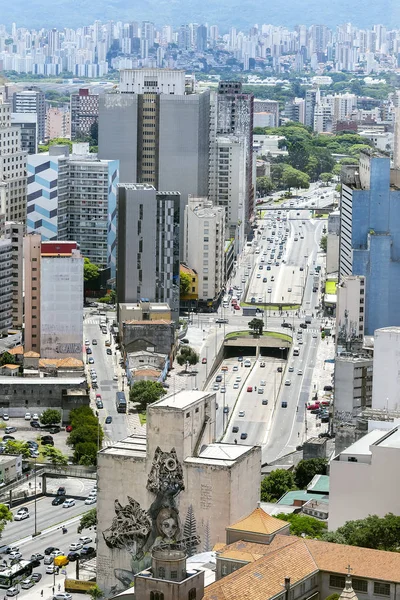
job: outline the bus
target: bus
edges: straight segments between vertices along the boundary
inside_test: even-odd
[[[18,583],[25,579],[32,574],[32,562],[25,560],[21,560],[16,563],[5,569],[0,572],[0,588],[6,589],[13,586]]]
[[[116,404],[117,412],[120,413],[126,413],[127,411],[127,407],[126,398],[124,392],[117,392],[116,395]]]

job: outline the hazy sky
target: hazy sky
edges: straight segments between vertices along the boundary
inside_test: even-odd
[[[190,22],[218,24],[223,32],[233,25],[240,28],[247,28],[256,23],[269,23],[291,27],[299,23],[309,24],[316,23],[324,23],[332,27],[345,22],[351,22],[360,27],[365,28],[379,22],[390,28],[400,28],[400,0],[255,0],[56,0],[1,0],[0,23],[11,24],[14,20],[19,26],[32,27],[76,27],[90,23],[96,19],[121,21],[149,19],[160,25],[167,23],[176,26]]]

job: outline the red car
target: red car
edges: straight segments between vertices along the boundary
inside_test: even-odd
[[[202,364],[206,364],[207,362],[207,358],[204,357],[202,360]]]
[[[96,400],[99,399],[101,400],[102,399],[101,394],[97,393],[96,396]]]
[[[72,427],[73,426],[70,425],[66,426],[66,430],[67,432],[71,432],[72,431]]]
[[[317,404],[311,404],[307,406],[307,410],[316,410],[320,408],[319,403]]]
[[[253,391],[253,387],[252,386],[248,386],[247,388],[247,392],[252,392]]]
[[[234,309],[236,310],[240,310],[240,306],[236,304],[235,306],[234,304]]]

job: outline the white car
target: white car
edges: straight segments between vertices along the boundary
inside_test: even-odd
[[[18,595],[20,591],[18,587],[13,587],[15,586],[8,588],[6,594],[7,597],[17,596]]]
[[[58,592],[53,596],[53,600],[72,600],[72,596],[70,593],[66,592]]]
[[[14,517],[14,521],[20,521],[26,519],[30,517],[30,515],[28,511],[18,511],[16,515]]]
[[[32,417],[31,413],[30,412],[26,412],[25,415],[24,419],[27,421],[30,421]]]
[[[65,500],[62,506],[64,508],[69,508],[75,505],[75,500],[73,499],[69,499]]]
[[[62,556],[65,554],[62,551],[58,550],[53,550],[55,551],[51,552],[50,557],[54,558],[53,559],[58,556]]]
[[[17,551],[13,551],[8,554],[10,555],[8,555],[11,560],[16,559],[18,560],[22,558],[22,556],[21,552]]]
[[[294,367],[295,366],[291,365],[288,370],[289,372],[293,372],[294,371]]]
[[[90,346],[90,342],[87,338],[85,341],[85,345],[86,347]]]
[[[303,372],[300,368],[297,373],[299,375],[303,375]]]
[[[238,416],[240,417],[244,417],[245,415],[245,411],[241,410],[240,412],[239,410]]]
[[[83,545],[82,543],[78,542],[74,543],[71,543],[69,549],[71,551],[76,551],[81,549]]]
[[[48,565],[46,568],[46,574],[53,574],[55,571],[55,567],[52,563],[52,565]]]
[[[233,385],[233,389],[239,389],[239,383],[237,382],[236,381]]]
[[[92,542],[92,538],[91,538],[87,536],[83,536],[79,538],[79,542],[83,545],[90,544]]]
[[[285,386],[290,386],[291,385],[291,381],[290,380],[286,380],[285,382]]]
[[[34,413],[32,417],[32,420],[35,421],[39,421],[39,417],[37,413]]]
[[[115,374],[113,377],[113,381],[118,381],[118,376]]]
[[[257,279],[261,278],[261,274],[259,272],[256,277]]]
[[[85,501],[85,505],[89,505],[93,504],[97,502],[97,496],[89,496]]]
[[[234,371],[238,371],[238,365],[234,365],[232,370]]]

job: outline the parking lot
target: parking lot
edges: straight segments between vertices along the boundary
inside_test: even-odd
[[[48,428],[44,430],[32,427],[30,423],[32,422],[24,419],[25,418],[10,417],[8,421],[0,420],[0,436],[2,440],[5,434],[8,438],[8,436],[5,432],[5,427],[15,427],[16,431],[11,432],[9,435],[17,441],[26,441],[31,440],[36,441],[39,445],[39,453],[40,451],[40,438],[45,435],[51,435],[54,441],[54,447],[58,449],[65,455],[69,456],[71,452],[71,448],[67,444],[68,433],[63,426],[58,433],[49,433]]]

